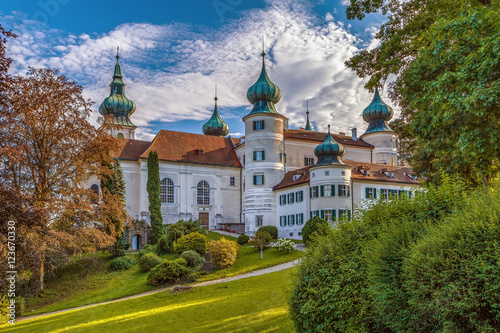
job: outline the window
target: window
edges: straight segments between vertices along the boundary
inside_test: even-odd
[[[316,211],[311,211],[310,214],[310,218],[312,218],[318,216],[319,216],[319,210],[314,210]]]
[[[265,151],[254,151],[253,154],[253,160],[256,161],[265,160]]]
[[[315,177],[315,173],[312,173],[312,177],[314,178]]]
[[[118,133],[117,136],[117,138],[122,139],[124,138],[124,135],[122,133]]]
[[[346,209],[342,209],[344,210],[339,210],[339,219],[346,219],[350,220],[351,216],[351,211]]]
[[[286,154],[284,153],[280,153],[280,162],[282,163],[286,163]]]
[[[342,171],[341,174],[343,176],[345,176],[346,172],[344,171]]]
[[[311,198],[317,198],[318,196],[318,186],[314,186],[310,188],[310,194]]]
[[[174,203],[174,185],[173,181],[169,178],[165,178],[161,180],[160,185],[160,195],[161,203]]]
[[[328,197],[332,196],[332,190],[331,185],[322,185],[323,189],[323,192],[324,196]]]
[[[310,166],[314,165],[314,157],[305,157],[304,160],[304,165],[306,166]]]
[[[298,232],[298,236],[302,236],[302,232]]]
[[[298,213],[300,214],[296,214],[296,224],[298,225],[302,225],[304,222],[304,218],[303,213]]]
[[[295,223],[295,215],[288,215],[288,224],[289,226],[293,226]]]
[[[302,202],[303,200],[303,191],[300,191],[296,192],[296,202]]]
[[[263,224],[263,216],[256,216],[256,225],[257,227],[261,227]]]
[[[289,193],[288,196],[288,202],[289,204],[293,204],[294,202],[295,193]]]
[[[389,200],[389,190],[387,189],[382,189],[380,190],[381,196],[382,198],[387,200],[388,198]]]
[[[92,193],[93,191],[91,198],[92,203],[97,204],[99,201],[99,185],[95,184],[94,183],[91,187]]]
[[[298,180],[302,175],[300,174],[296,174],[294,175],[293,176],[293,180],[294,182]]]
[[[236,182],[235,181],[235,177],[230,177],[230,186],[235,186]]]
[[[205,181],[200,181],[197,186],[197,204],[200,205],[210,205],[210,188],[209,184]]]
[[[324,210],[324,219],[327,221],[333,221],[333,211],[331,210]]]
[[[392,172],[386,172],[386,176],[389,178],[394,178],[394,173]]]
[[[344,197],[349,197],[350,195],[350,186],[348,185],[339,185],[339,196]]]
[[[280,225],[281,227],[285,227],[287,224],[287,216],[280,216]]]
[[[262,175],[254,175],[253,178],[253,184],[256,185],[263,185],[264,183],[264,175],[260,174]]]
[[[246,161],[245,155],[243,155],[243,165],[245,165]]]
[[[279,201],[280,205],[286,205],[286,195],[280,195],[279,197]]]
[[[364,190],[366,191],[365,195],[366,193],[366,199],[375,199],[377,198],[376,193],[376,189],[374,188],[370,188],[368,187]]]
[[[261,196],[256,196],[256,206],[262,206],[263,204],[263,197]]]
[[[253,130],[263,130],[265,128],[264,125],[264,120],[259,120],[261,121],[253,121]]]
[[[292,231],[290,234],[289,232],[289,236],[292,237],[294,237],[292,236],[294,235]]]
[[[325,176],[329,176],[330,174],[330,172],[329,171],[325,171]]]

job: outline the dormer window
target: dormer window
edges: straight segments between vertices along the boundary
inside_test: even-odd
[[[301,176],[300,174],[296,174],[294,175],[293,176],[293,180],[294,182],[298,180]]]
[[[394,178],[394,171],[392,169],[386,168],[385,169],[381,169],[381,172],[385,174],[388,178]]]
[[[195,153],[200,156],[203,155],[203,150],[201,149],[196,149]]]
[[[411,174],[405,172],[406,177],[407,176],[414,181],[418,181],[418,178],[416,174],[415,173],[411,173]]]

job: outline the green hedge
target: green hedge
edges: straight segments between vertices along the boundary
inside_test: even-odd
[[[174,244],[174,251],[177,253],[181,253],[186,251],[191,250],[195,251],[202,255],[207,252],[207,237],[197,232],[194,232],[181,237]]]
[[[237,241],[239,245],[243,245],[248,244],[248,243],[250,239],[250,237],[246,235],[240,235],[237,240]]]
[[[147,278],[148,284],[155,285],[160,285],[168,283],[176,282],[180,282],[188,276],[189,272],[188,268],[178,262],[174,261],[163,260],[163,262],[151,270]]]
[[[152,253],[146,253],[146,254],[142,256],[139,260],[139,266],[142,272],[148,272],[153,268],[158,265],[162,262],[162,259],[157,256],[156,254]]]
[[[119,257],[113,260],[110,264],[110,268],[114,270],[127,270],[129,269],[136,264],[135,260],[130,257],[126,256],[124,257]]]
[[[273,239],[277,239],[278,237],[278,230],[276,226],[262,226],[264,227],[260,227],[257,232],[261,231],[265,231],[269,233],[272,237]]]

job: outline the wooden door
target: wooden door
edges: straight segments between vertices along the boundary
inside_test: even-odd
[[[209,213],[200,212],[199,215],[199,219],[200,225],[204,226],[208,226],[209,224]]]

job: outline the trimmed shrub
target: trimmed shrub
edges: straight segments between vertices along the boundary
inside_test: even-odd
[[[237,257],[240,246],[236,242],[222,238],[218,240],[213,240],[208,243],[208,247],[210,252],[213,265],[218,269],[226,268],[233,265]]]
[[[187,261],[187,266],[191,268],[198,268],[198,270],[205,261],[205,259],[198,253],[192,250],[189,250],[184,252],[180,255],[180,258],[182,258]]]
[[[171,248],[171,244],[170,237],[167,235],[163,235],[158,242],[157,246],[157,250],[159,254],[166,253],[170,252]]]
[[[146,253],[146,254],[142,256],[139,260],[139,266],[142,272],[148,272],[153,268],[158,265],[162,262],[162,259],[157,256],[156,254],[152,253]]]
[[[187,268],[177,262],[173,261],[163,260],[162,263],[152,269],[148,275],[147,280],[149,284],[154,285],[158,285],[175,282],[180,282],[188,276],[189,272]]]
[[[140,259],[143,255],[144,255],[148,253],[155,253],[155,255],[157,251],[157,247],[155,245],[147,244],[140,250],[138,254],[137,254]]]
[[[303,241],[306,246],[310,245],[312,240],[319,235],[326,235],[329,228],[328,222],[325,220],[317,216],[316,216],[308,220],[302,229],[302,237]]]
[[[278,237],[278,230],[276,226],[263,226],[258,229],[257,233],[260,231],[265,231],[269,233],[272,237],[272,239],[277,239]]]
[[[294,242],[291,240],[283,238],[279,238],[274,245],[280,252],[287,252],[287,253],[293,250],[295,250],[296,246]]]
[[[248,244],[248,243],[250,239],[250,237],[246,235],[240,235],[237,240],[238,244],[241,245]]]
[[[136,264],[135,260],[133,258],[126,256],[122,257],[119,257],[113,260],[110,264],[110,268],[114,270],[127,270],[129,269]]]
[[[195,232],[186,235],[177,240],[174,244],[174,251],[177,253],[181,253],[186,251],[191,250],[195,251],[202,255],[207,252],[207,237],[197,232]]]

